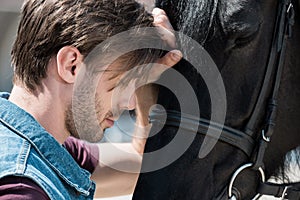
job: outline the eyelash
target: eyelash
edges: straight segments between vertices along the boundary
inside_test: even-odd
[[[112,87],[111,88],[106,91],[109,92],[110,92],[116,88],[116,86]]]

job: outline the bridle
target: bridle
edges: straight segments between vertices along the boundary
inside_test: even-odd
[[[222,131],[220,137],[214,136],[218,140],[238,148],[246,154],[251,162],[241,165],[233,174],[227,188],[227,193],[223,191],[221,198],[234,200],[238,199],[238,195],[234,194],[233,185],[238,175],[246,169],[251,169],[259,172],[261,178],[255,199],[259,198],[262,195],[269,195],[283,199],[300,199],[300,182],[287,184],[278,184],[265,182],[264,165],[263,160],[266,149],[272,137],[275,125],[275,120],[277,109],[277,99],[284,62],[287,39],[291,37],[292,31],[292,27],[294,23],[294,10],[291,0],[282,0],[278,6],[277,16],[276,21],[270,54],[262,86],[255,106],[251,116],[243,131],[239,130],[204,119],[186,114],[173,110],[167,110],[167,117],[166,121],[160,119],[166,114],[163,111],[153,110],[150,116],[151,123],[161,123],[168,126],[179,127],[187,131],[196,132],[192,127],[198,126],[197,133],[205,135],[209,133],[212,138],[218,131]],[[255,129],[258,119],[260,115],[265,115],[265,123],[258,139],[255,138],[256,134]],[[229,194],[227,198],[223,195]],[[275,78],[271,77],[275,74]],[[269,89],[272,88],[270,94]]]

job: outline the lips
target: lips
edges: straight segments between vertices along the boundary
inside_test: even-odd
[[[104,118],[103,123],[104,129],[107,128],[109,128],[113,126],[114,124],[115,119],[114,118],[112,112],[108,111],[110,112],[107,112]]]
[[[114,120],[109,118],[106,118],[105,121],[107,125],[107,127],[112,127],[114,124]]]

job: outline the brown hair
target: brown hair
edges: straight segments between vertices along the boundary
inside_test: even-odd
[[[39,85],[41,80],[47,76],[47,66],[50,59],[53,56],[64,46],[75,46],[81,53],[85,57],[100,43],[109,37],[134,27],[152,27],[153,17],[145,11],[140,5],[133,0],[123,0],[121,1],[109,0],[26,0],[22,8],[22,13],[17,35],[12,51],[12,62],[14,65],[14,83],[22,83],[27,88],[32,91]],[[160,56],[161,52],[151,50],[139,51],[136,51],[135,57],[131,63],[138,63],[137,59],[146,59],[147,56],[140,56],[149,54],[151,58]]]

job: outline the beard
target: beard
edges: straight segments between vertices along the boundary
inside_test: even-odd
[[[89,142],[99,142],[103,137],[103,129],[100,125],[101,111],[103,111],[100,100],[96,98],[96,103],[93,98],[88,98],[92,100],[85,100],[81,102],[82,98],[73,98],[73,102],[67,107],[65,114],[65,126],[71,136],[80,139],[85,140]]]

